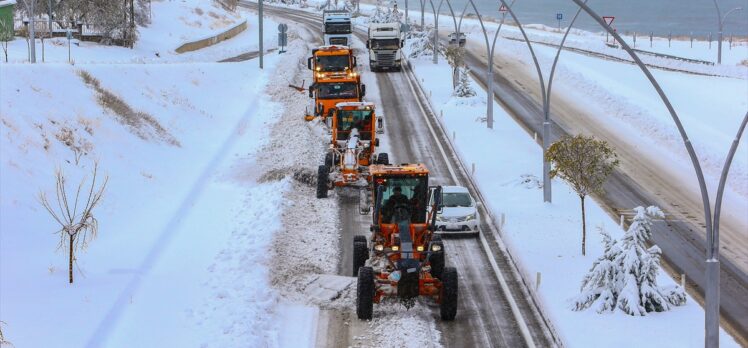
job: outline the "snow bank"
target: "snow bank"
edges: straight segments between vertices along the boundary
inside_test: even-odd
[[[456,134],[453,145],[464,163],[475,163],[476,169],[474,179],[486,200],[487,207],[496,216],[506,215],[506,221],[499,236],[514,254],[526,279],[535,279],[536,272],[542,273],[542,282],[537,292],[541,305],[566,344],[573,346],[617,347],[624,346],[648,347],[661,346],[697,347],[703,345],[703,310],[690,296],[686,305],[663,313],[651,313],[645,317],[632,317],[619,312],[603,315],[590,311],[575,312],[570,309],[570,300],[579,294],[581,281],[595,258],[604,251],[600,235],[590,228],[587,235],[587,257],[581,257],[581,217],[578,197],[563,181],[553,180],[553,204],[542,204],[542,180],[539,176],[542,170],[541,149],[513,120],[498,104],[494,105],[495,122],[493,131],[485,127],[485,91],[473,84],[479,95],[470,99],[453,97],[449,88],[429,88],[451,84],[451,69],[445,62],[434,66],[428,56],[411,62],[424,88],[432,93],[431,103],[439,115],[442,109],[445,116],[440,121],[447,132]],[[587,200],[587,226],[603,226],[616,238],[624,233],[593,200]],[[662,286],[675,285],[674,280],[661,272],[657,282]],[[736,342],[722,330],[721,341],[723,346],[737,346]],[[491,149],[491,157],[485,157],[485,149]]]

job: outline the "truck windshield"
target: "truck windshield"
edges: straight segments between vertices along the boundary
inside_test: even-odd
[[[316,67],[319,68],[319,71],[328,72],[337,72],[344,71],[350,68],[349,65],[349,57],[346,55],[338,55],[336,56],[320,56],[316,57]]]
[[[349,137],[350,131],[354,128],[358,129],[360,136],[360,140],[371,140],[372,126],[372,118],[373,110],[339,110],[337,113],[337,122],[338,140],[347,140]]]
[[[411,217],[411,223],[424,223],[426,219],[428,195],[428,181],[427,176],[403,176],[399,177],[375,178],[375,193],[380,186],[384,188],[383,193],[380,212],[384,223],[391,223],[392,219],[395,214],[395,207],[400,204],[406,203]],[[400,190],[400,193],[395,192]]]
[[[358,84],[351,82],[345,83],[321,83],[317,84],[317,88],[318,98],[323,99],[352,99],[357,98],[358,94]]]
[[[396,50],[400,48],[399,43],[399,39],[371,39],[370,44],[372,49],[381,49]]]
[[[325,34],[348,34],[352,33],[351,24],[350,22],[333,22],[329,23],[325,23]]]

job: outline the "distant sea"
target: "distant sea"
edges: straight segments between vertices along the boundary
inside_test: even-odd
[[[666,37],[670,32],[674,36],[686,36],[693,35],[702,39],[711,33],[716,41],[718,29],[717,11],[712,0],[589,0],[588,5],[601,16],[615,16],[613,27],[622,33],[631,32],[647,35],[652,31],[655,36]],[[570,0],[516,0],[513,9],[522,24],[542,24],[550,26],[558,26],[557,13],[561,13],[563,18],[561,22],[562,27],[568,26],[578,7]],[[742,7],[743,11],[735,11],[728,16],[724,23],[723,33],[726,39],[730,34],[743,37],[748,36],[748,0],[717,0],[723,15],[729,10],[736,7]],[[499,9],[500,1],[474,0],[477,7],[483,17],[500,18]],[[573,27],[595,32],[603,30],[588,16],[583,11]],[[466,0],[451,0],[452,7],[459,17],[466,4]],[[409,0],[408,5],[411,11],[420,10],[419,0]],[[397,0],[399,9],[405,10],[404,0]],[[442,13],[449,13],[445,0],[441,10]],[[430,3],[426,0],[426,12],[432,12]],[[440,0],[432,0],[437,8]],[[470,6],[467,13],[473,12]],[[506,19],[512,19],[508,13]]]

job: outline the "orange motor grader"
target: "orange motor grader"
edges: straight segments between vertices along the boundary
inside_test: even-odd
[[[334,108],[337,103],[361,101],[365,94],[365,85],[361,83],[359,74],[355,70],[357,62],[352,50],[345,46],[322,46],[313,50],[307,62],[308,67],[313,73],[313,82],[309,89],[309,97],[315,100],[311,111],[308,107],[305,116],[305,120],[310,121],[316,117],[325,118],[328,114],[328,110]]]
[[[357,300],[357,317],[366,320],[373,318],[373,303],[379,303],[386,298],[396,298],[408,308],[412,307],[419,296],[433,298],[440,306],[441,320],[454,320],[457,309],[458,281],[456,268],[445,266],[444,245],[440,237],[434,234],[437,214],[441,208],[441,186],[428,186],[428,169],[422,164],[382,165],[378,164],[368,167],[371,179],[370,190],[373,202],[371,233],[369,240],[363,235],[355,236],[353,243],[353,274],[358,277]],[[369,203],[364,202],[360,207],[361,213],[368,214]]]
[[[388,164],[389,158],[387,153],[376,153],[376,149],[379,145],[376,129],[377,120],[374,103],[366,102],[341,102],[328,111],[326,121],[331,133],[331,141],[323,164],[318,167],[317,188],[317,198],[326,198],[329,190],[335,187],[350,186],[365,188],[369,186],[369,176],[368,167],[373,163]]]

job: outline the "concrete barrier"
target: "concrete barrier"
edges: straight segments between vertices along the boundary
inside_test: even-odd
[[[175,49],[176,52],[181,54],[187,52],[194,51],[210,46],[214,45],[218,43],[232,38],[247,29],[248,25],[246,19],[244,21],[226,31],[210,37],[195,41],[186,43],[182,45]]]

